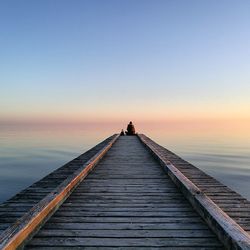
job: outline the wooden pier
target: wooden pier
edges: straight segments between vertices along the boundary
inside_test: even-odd
[[[218,181],[153,141],[144,135],[124,136],[114,135],[99,144],[16,195],[12,198],[0,205],[0,249],[86,249],[211,249],[250,249],[250,202]]]

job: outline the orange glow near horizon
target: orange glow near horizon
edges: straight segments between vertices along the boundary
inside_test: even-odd
[[[114,133],[119,133],[122,128],[126,130],[127,123],[131,120],[135,123],[136,129],[139,133],[143,133],[151,135],[163,136],[167,134],[172,137],[177,137],[190,135],[195,136],[226,137],[236,137],[248,140],[250,140],[250,119],[244,118],[193,118],[172,118],[159,120],[127,119],[110,119],[82,120],[53,119],[47,120],[42,119],[18,120],[1,121],[0,124],[1,125],[20,127],[32,126],[41,127],[59,127],[64,128],[69,131],[74,131],[80,129],[87,129],[90,131],[96,131],[100,134],[106,135]],[[4,126],[0,127],[2,130]]]
[[[148,116],[137,116],[132,114],[124,117],[120,116],[109,117],[109,116],[92,117],[74,116],[29,116],[21,117],[21,116],[0,118],[0,124],[59,124],[73,124],[71,125],[78,124],[95,124],[102,125],[123,124],[128,122],[131,120],[136,122],[144,126],[158,126],[165,125],[172,126],[176,127],[184,125],[191,126],[202,126],[209,127],[214,125],[225,126],[239,126],[248,127],[250,123],[250,117],[245,116],[197,116],[193,115],[187,116],[161,116],[156,117]]]

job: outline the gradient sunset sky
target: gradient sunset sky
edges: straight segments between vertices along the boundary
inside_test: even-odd
[[[250,0],[206,0],[202,1],[170,0],[116,0],[112,1],[56,0],[15,0],[0,1],[0,122],[41,121],[66,121],[81,122],[96,121],[100,122],[111,121],[161,121],[179,119],[195,120],[218,119],[244,120],[250,118]]]

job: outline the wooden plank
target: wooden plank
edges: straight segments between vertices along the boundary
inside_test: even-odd
[[[112,238],[92,238],[70,237],[52,237],[42,238],[36,237],[30,244],[30,246],[37,246],[41,245],[50,246],[77,246],[81,247],[94,246],[107,246],[118,247],[129,246],[162,247],[169,246],[173,247],[178,246],[216,246],[221,247],[221,244],[208,238],[168,238],[167,240],[164,238],[118,238],[120,239]]]
[[[181,229],[177,230],[64,230],[57,230],[50,229],[46,230],[43,230],[37,233],[36,237],[61,237],[59,236],[68,237],[93,237],[116,238],[150,238],[148,237],[155,238],[160,238],[164,237],[167,238],[171,237],[180,238],[192,238],[190,237],[197,238],[215,238],[214,234],[209,230],[202,229],[200,230],[185,230]]]
[[[52,229],[78,230],[96,230],[100,229],[107,230],[146,230],[179,230],[183,229],[192,230],[199,230],[208,229],[207,225],[204,223],[192,223],[194,222],[188,223],[189,222],[183,223],[147,223],[125,222],[121,223],[113,222],[106,223],[108,222],[100,222],[100,221],[95,223],[91,222],[79,223],[80,222],[72,223],[73,222],[67,223],[48,223],[44,225],[43,230]]]
[[[90,211],[106,212],[104,211],[111,212],[166,212],[176,212],[189,211],[193,211],[193,209],[188,206],[179,206],[159,207],[153,207],[151,206],[145,207],[146,206],[140,207],[98,207],[94,206],[90,207],[83,207],[79,206],[81,207],[64,207],[59,210],[62,212],[66,211],[70,211],[74,212],[76,211],[78,212],[83,211],[81,212],[86,211],[86,212],[92,210]]]
[[[146,202],[140,203],[110,203],[112,202],[106,203],[102,203],[101,206],[99,205],[101,204],[97,202],[99,201],[95,201],[90,203],[81,202],[81,203],[79,202],[76,204],[70,202],[66,202],[63,204],[63,208],[68,207],[91,207],[95,206],[103,207],[153,207],[151,208],[160,207],[178,207],[183,205],[186,206],[188,205],[190,208],[190,204],[186,201],[176,201],[169,203],[170,202],[162,203],[144,203]]]
[[[54,216],[54,218],[57,217],[91,217],[120,217],[159,217],[163,218],[164,217],[176,217],[174,216],[183,217],[198,217],[197,213],[196,212],[191,210],[187,211],[184,210],[180,211],[168,211],[168,213],[166,213],[166,211],[159,212],[161,211],[138,211],[140,212],[132,211],[133,212],[125,211],[92,211],[63,211],[59,210]]]
[[[108,246],[108,247],[103,246],[101,247],[84,247],[84,250],[107,250],[105,249],[111,250],[115,249],[116,250],[145,250],[145,249],[149,250],[156,249],[160,249],[159,247],[155,248],[156,247],[137,247],[139,246],[134,247],[128,246],[130,247],[112,247]],[[58,247],[56,246],[50,247],[52,246],[36,246],[32,247],[33,246],[26,248],[30,250],[36,249],[34,250],[72,250],[72,248],[75,249],[82,249],[82,247],[62,246]],[[179,247],[175,246],[174,249],[177,250],[198,250],[196,249],[203,250],[219,250],[224,249],[221,247],[217,247],[219,246],[214,247],[208,246],[197,246],[187,247],[183,246]],[[169,246],[164,246],[164,249],[168,249],[173,250],[173,248],[172,246],[168,247]]]
[[[183,224],[187,222],[190,223],[203,223],[202,219],[197,215],[193,217],[192,216],[188,217],[178,217],[174,218],[168,217],[153,217],[155,218],[149,217],[129,217],[131,216],[125,217],[75,217],[59,217],[53,216],[50,221],[50,223],[96,223],[100,222],[105,223],[181,223]]]

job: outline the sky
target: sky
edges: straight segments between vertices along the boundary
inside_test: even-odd
[[[91,122],[126,121],[132,120],[158,122],[178,120],[194,121],[221,120],[232,122],[250,120],[250,0],[188,0],[113,0],[42,0],[38,1],[28,0],[1,0],[0,8],[0,122]]]

